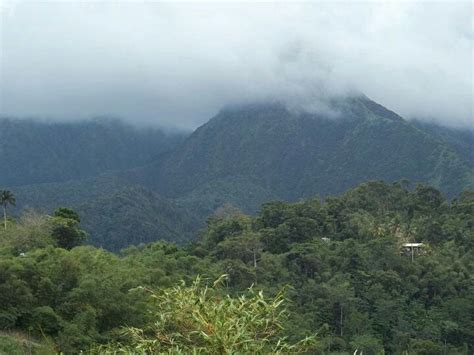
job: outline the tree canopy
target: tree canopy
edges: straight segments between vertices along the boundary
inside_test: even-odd
[[[338,196],[287,203],[275,201],[265,204],[256,216],[248,216],[227,207],[232,213],[218,213],[209,218],[198,239],[184,247],[161,241],[150,244],[133,246],[116,254],[78,243],[81,232],[79,218],[72,210],[60,209],[51,217],[27,210],[0,234],[0,349],[14,347],[21,337],[30,337],[28,342],[68,353],[83,351],[125,352],[140,349],[176,353],[202,352],[211,348],[216,353],[231,352],[263,353],[302,349],[317,354],[353,354],[356,350],[365,354],[471,354],[474,350],[474,200],[471,190],[448,202],[438,190],[425,186],[411,187],[405,183],[367,182]],[[404,245],[414,242],[421,244],[413,260]],[[62,239],[64,227],[73,239]],[[213,282],[223,274],[227,275],[214,287]]]

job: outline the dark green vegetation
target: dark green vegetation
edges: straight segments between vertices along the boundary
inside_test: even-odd
[[[160,197],[155,193],[140,186],[131,184],[113,176],[100,176],[100,177],[69,181],[65,183],[55,183],[20,187],[17,192],[19,204],[23,207],[32,207],[39,208],[44,211],[51,211],[57,206],[63,205],[75,208],[81,216],[83,228],[91,235],[87,243],[117,251],[131,244],[147,243],[161,239],[178,242],[183,242],[191,239],[196,227],[201,225],[195,217],[174,201]]]
[[[437,187],[450,198],[467,188],[474,187],[473,133],[425,124],[411,123],[365,97],[354,97],[331,101],[332,114],[313,114],[290,111],[280,104],[257,104],[227,108],[186,138],[182,135],[165,135],[161,131],[135,129],[115,121],[93,121],[85,123],[49,124],[9,120],[0,121],[0,162],[5,168],[0,177],[0,183],[11,189],[14,184],[21,208],[28,207],[41,208],[49,213],[57,206],[67,206],[79,211],[91,244],[116,251],[131,244],[147,243],[161,239],[178,242],[191,240],[211,213],[228,202],[249,214],[255,214],[262,203],[275,199],[290,201],[340,193],[366,180],[396,181],[406,178],[413,182],[422,182]]]
[[[465,130],[457,128],[442,127],[433,123],[429,123],[415,120],[410,123],[429,134],[437,139],[449,144],[459,154],[473,165],[474,165],[474,130]]]
[[[245,195],[246,191],[262,191],[257,197],[265,192],[286,200],[339,193],[364,181],[375,179],[394,181],[405,178],[415,181],[432,184],[451,196],[474,184],[474,167],[461,156],[448,143],[420,130],[394,113],[364,97],[334,101],[332,105],[339,117],[331,118],[325,115],[292,112],[278,104],[251,105],[224,110],[206,124],[198,129],[181,145],[168,156],[153,166],[144,168],[143,175],[145,179],[140,183],[149,184],[166,196],[175,197],[185,196],[210,183],[227,184],[230,191],[234,183],[230,178],[240,178],[249,188],[242,189],[240,195]],[[251,210],[257,206],[249,204],[238,207]]]
[[[337,197],[301,201],[296,203],[272,202],[264,204],[255,217],[248,216],[229,206],[220,209],[208,221],[198,240],[184,247],[163,242],[127,248],[118,255],[89,246],[59,248],[64,239],[79,242],[77,216],[72,210],[59,209],[52,218],[29,211],[16,220],[9,220],[9,228],[0,231],[0,326],[6,333],[0,333],[0,349],[18,346],[15,339],[30,336],[34,344],[46,344],[67,353],[90,349],[114,351],[118,349],[157,349],[188,353],[192,349],[209,348],[218,353],[225,349],[245,350],[244,345],[231,339],[248,340],[249,332],[255,335],[263,350],[276,349],[277,339],[288,336],[282,346],[291,346],[307,336],[315,336],[313,342],[305,343],[316,354],[353,354],[356,349],[367,354],[472,354],[474,346],[474,191],[466,191],[449,203],[437,189],[424,186],[410,187],[404,182],[392,184],[369,181]],[[228,275],[221,288],[209,290],[192,283],[199,274],[204,283],[218,279],[223,273]],[[412,258],[402,245],[407,242],[420,242],[424,245]],[[279,292],[286,287],[287,302],[279,307]],[[54,230],[69,224],[68,239]],[[239,327],[239,338],[230,338],[238,332],[226,332],[228,326]],[[265,319],[269,321],[268,333],[260,332]],[[288,313],[276,316],[280,307],[287,307]],[[179,286],[179,280],[184,280],[189,287]],[[284,326],[280,333],[273,333],[279,325]],[[254,294],[245,290],[253,284]],[[265,295],[259,302],[259,290]]]
[[[15,186],[64,181],[94,176],[106,171],[128,169],[157,160],[161,154],[173,148],[184,139],[183,134],[166,134],[158,129],[135,128],[115,119],[101,118],[88,121],[66,123],[52,122],[39,122],[35,120],[24,120],[0,118],[0,165],[2,169],[0,176],[0,186]]]
[[[160,239],[180,241],[190,239],[191,223],[195,224],[193,217],[184,212],[171,201],[161,198],[152,192],[119,179],[113,175],[113,171],[129,169],[159,160],[162,155],[180,143],[186,136],[182,133],[165,133],[159,129],[135,128],[118,120],[102,118],[89,121],[64,123],[8,119],[4,118],[0,120],[0,187],[5,186],[14,189],[19,201],[17,212],[24,208],[32,207],[51,213],[57,205],[72,207],[81,214],[84,227],[90,235],[89,242],[117,250],[132,243],[148,242]]]

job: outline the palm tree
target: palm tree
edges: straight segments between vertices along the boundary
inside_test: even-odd
[[[11,191],[5,190],[0,190],[0,203],[3,207],[4,221],[4,228],[6,231],[7,225],[7,207],[8,205],[12,205],[14,206],[16,201],[15,197]]]

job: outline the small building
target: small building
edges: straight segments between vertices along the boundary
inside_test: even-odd
[[[414,259],[415,254],[419,254],[421,250],[424,246],[424,244],[422,243],[408,242],[410,243],[403,243],[402,246],[405,251],[406,252],[410,254],[411,254],[411,259],[413,263]]]

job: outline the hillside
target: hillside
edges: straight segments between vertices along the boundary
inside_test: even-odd
[[[473,166],[474,166],[474,124],[467,129],[440,126],[432,122],[426,122],[418,120],[415,120],[410,122],[421,130],[442,141],[451,146],[453,149]]]
[[[121,170],[136,167],[158,159],[161,154],[174,148],[184,137],[183,133],[168,134],[159,129],[141,128],[134,127],[115,119],[101,118],[92,120],[66,123],[62,122],[40,122],[35,120],[0,118],[0,165],[2,169],[0,176],[0,186],[15,186],[51,182],[58,182],[95,176],[109,170]]]
[[[208,216],[221,206],[229,203],[247,213],[254,214],[262,203],[276,199],[293,201],[303,198],[338,194],[366,180],[398,181],[406,178],[413,183],[422,182],[435,186],[451,198],[464,189],[474,186],[473,165],[469,148],[472,144],[470,133],[405,120],[391,111],[365,97],[355,97],[330,101],[332,115],[290,111],[279,103],[256,104],[228,107],[187,137],[180,135],[167,135],[158,130],[137,129],[116,121],[94,121],[60,124],[7,120],[0,121],[7,130],[0,133],[5,139],[1,140],[0,160],[5,167],[0,183],[15,191],[20,209],[25,207],[40,208],[48,212],[58,206],[72,207],[82,214],[84,227],[90,234],[90,243],[113,250],[118,250],[129,245],[161,239],[179,242],[194,239]]]
[[[450,204],[437,189],[420,185],[413,189],[402,183],[366,182],[338,196],[303,200],[296,203],[272,202],[263,204],[254,217],[236,213],[212,217],[197,240],[184,246],[162,242],[133,246],[118,254],[90,246],[59,247],[65,232],[71,233],[82,226],[75,223],[64,231],[64,225],[71,222],[66,215],[49,218],[35,213],[10,222],[7,229],[0,228],[0,329],[0,353],[50,354],[58,351],[66,354],[145,353],[191,353],[285,354],[300,353],[323,354],[443,354],[466,355],[474,352],[474,191],[466,191]],[[278,352],[268,348],[271,344],[294,343],[308,336],[314,337],[301,352],[289,349]],[[407,242],[422,243],[412,254]],[[268,331],[277,319],[279,325]],[[121,202],[125,209],[130,204]]]
[[[109,175],[58,183],[40,184],[18,187],[14,190],[18,201],[17,211],[26,208],[38,209],[49,214],[58,206],[73,208],[82,216],[83,226],[89,235],[88,243],[111,250],[117,251],[131,244],[148,243],[159,239],[177,242],[183,242],[191,239],[194,233],[203,223],[173,201],[160,197],[156,194],[142,187],[129,184]]]
[[[249,181],[249,190],[254,190],[256,186],[286,200],[294,200],[304,197],[338,193],[365,180],[374,179],[394,181],[406,178],[415,182],[425,182],[436,186],[450,196],[473,184],[473,166],[452,147],[450,143],[419,129],[392,112],[364,97],[334,100],[331,104],[338,117],[332,117],[328,115],[292,112],[280,104],[256,104],[225,109],[207,123],[199,128],[174,151],[161,161],[135,171],[132,178],[157,190],[168,197],[180,197],[194,193],[208,183],[222,184],[231,177]],[[240,206],[246,208],[252,204]],[[241,193],[245,195],[245,187]]]

